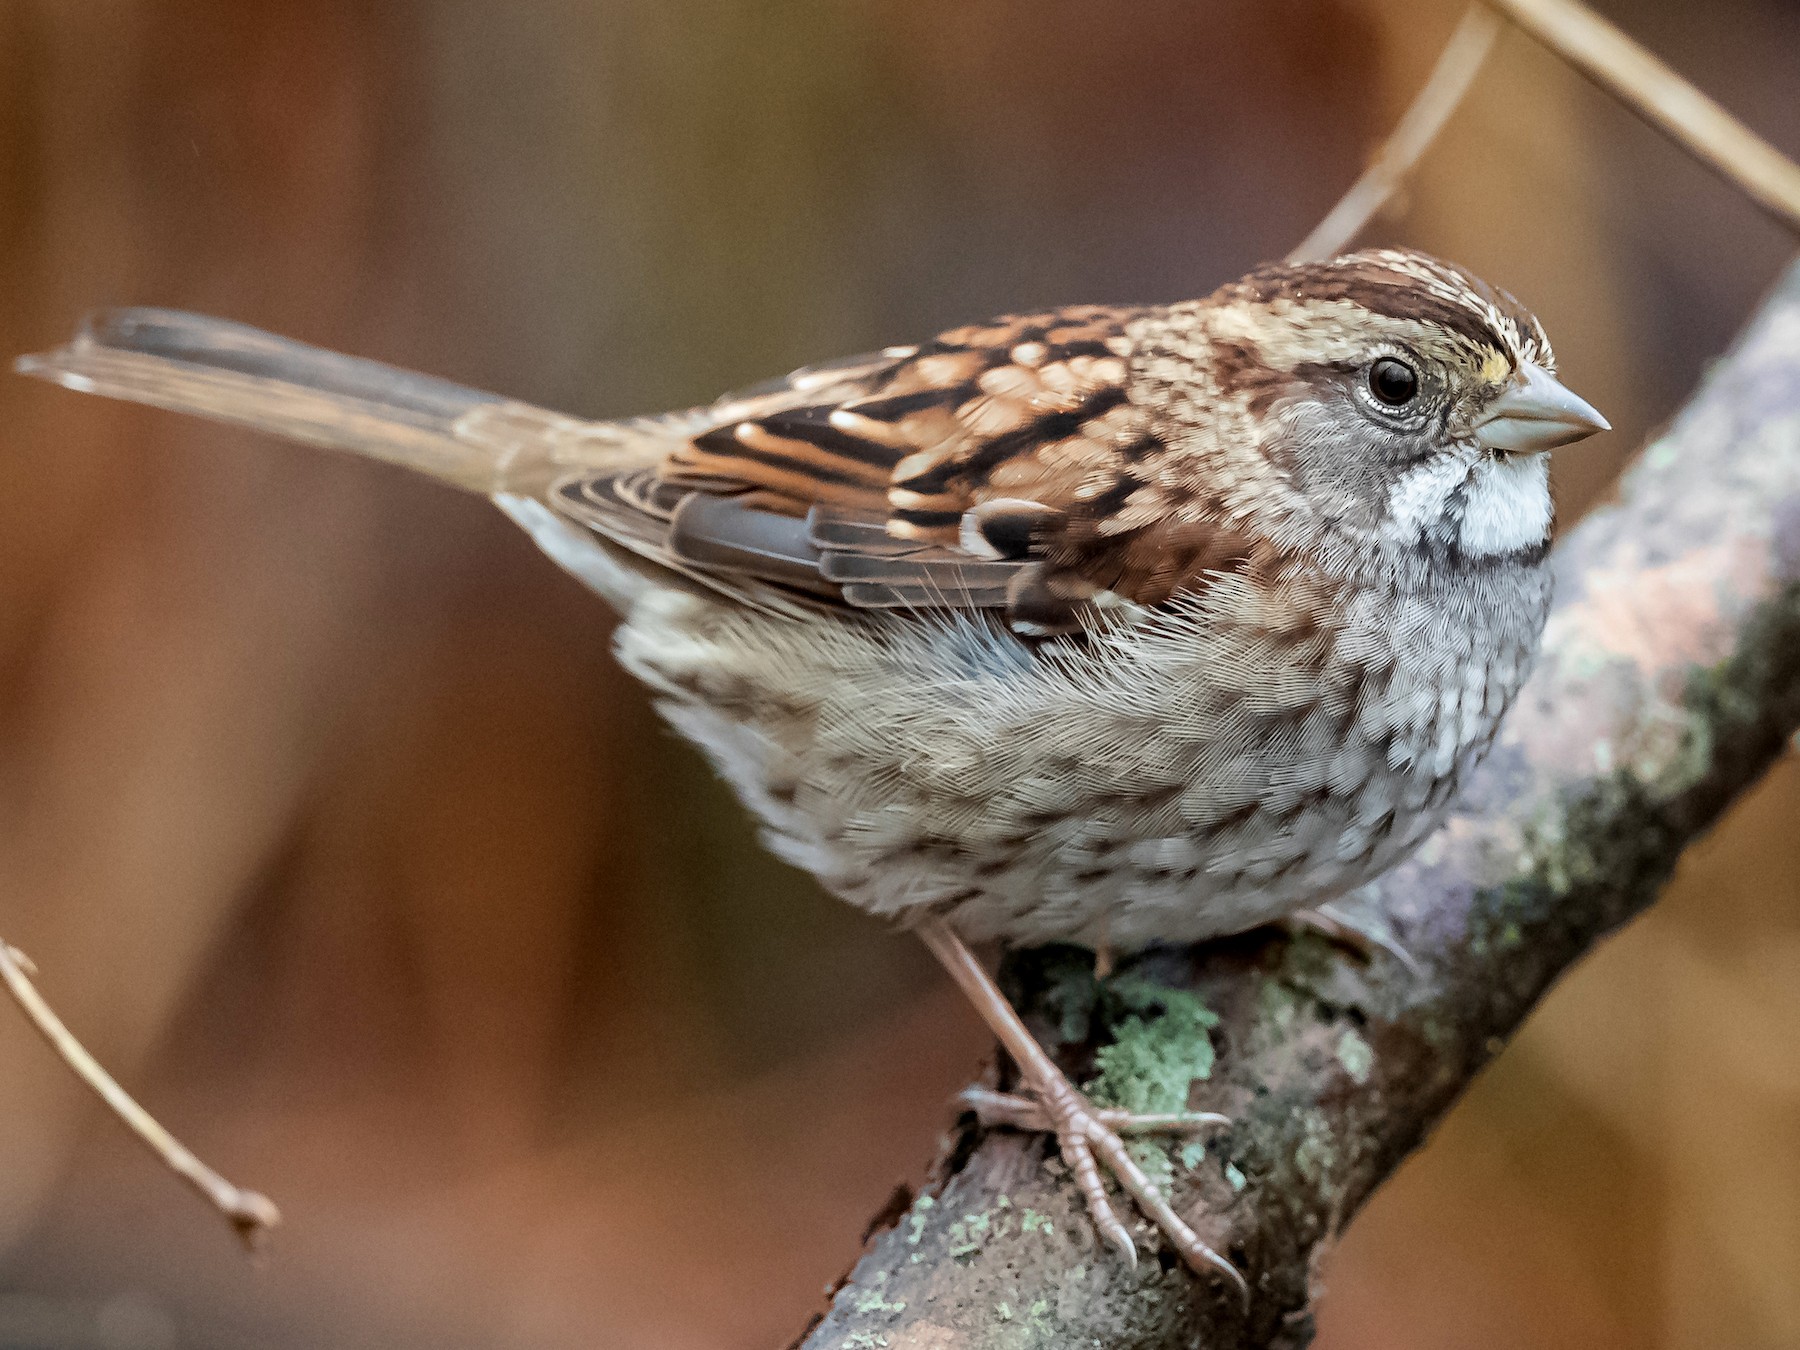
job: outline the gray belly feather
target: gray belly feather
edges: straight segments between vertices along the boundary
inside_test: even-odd
[[[1458,587],[1454,609],[1436,591],[1410,596],[1369,588],[1332,629],[1271,644],[1265,616],[1239,582],[1227,580],[1187,606],[1065,646],[1032,648],[985,619],[896,617],[805,622],[750,613],[690,593],[657,590],[641,598],[617,638],[621,661],[656,691],[663,714],[703,750],[763,824],[769,846],[843,898],[875,914],[902,916],[925,905],[946,913],[965,936],[1025,943],[1105,940],[1125,949],[1237,932],[1354,889],[1394,865],[1438,825],[1460,778],[1480,756],[1527,671],[1547,602],[1547,580],[1538,569],[1510,569]]]

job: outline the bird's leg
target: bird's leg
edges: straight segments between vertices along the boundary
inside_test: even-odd
[[[1099,927],[1094,946],[1094,974],[1096,979],[1103,981],[1111,977],[1115,963],[1115,954],[1109,939],[1109,924],[1104,913],[1099,921]]]
[[[1233,1264],[1207,1246],[1175,1212],[1127,1151],[1118,1129],[1132,1129],[1132,1119],[1096,1109],[1077,1090],[1037,1042],[997,985],[943,920],[931,916],[917,925],[917,932],[986,1021],[1018,1067],[1033,1099],[1027,1104],[1001,1094],[991,1094],[998,1122],[1055,1133],[1060,1151],[1073,1176],[1100,1235],[1135,1266],[1136,1246],[1111,1206],[1098,1168],[1103,1164],[1193,1270],[1203,1273],[1210,1269],[1225,1276],[1248,1303],[1248,1286]],[[1217,1120],[1184,1113],[1180,1125],[1171,1124],[1173,1117],[1148,1117],[1148,1128],[1191,1129]]]

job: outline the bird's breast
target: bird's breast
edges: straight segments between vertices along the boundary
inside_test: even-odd
[[[757,616],[684,593],[647,602],[620,631],[620,658],[658,692],[665,715],[703,750],[763,823],[770,847],[861,908],[890,915],[929,905],[948,912],[968,935],[1028,942],[1105,937],[1123,947],[1235,932],[1359,886],[1402,858],[1436,825],[1461,777],[1482,752],[1529,666],[1548,590],[1539,576],[1518,576],[1471,596],[1364,586],[1348,594],[1262,593],[1240,576],[1138,624],[1035,650],[984,619],[794,620]]]

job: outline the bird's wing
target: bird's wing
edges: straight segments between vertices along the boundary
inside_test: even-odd
[[[623,472],[574,474],[554,487],[552,504],[599,533],[689,574],[758,581],[850,608],[1000,609],[1022,631],[1051,633],[1079,626],[1096,599],[1108,596],[1150,605],[1164,601],[1197,571],[1220,565],[1237,546],[1216,521],[1177,521],[1138,496],[1147,484],[1134,468],[1165,453],[1146,413],[1128,398],[1129,323],[1136,310],[1082,306],[953,330],[930,342],[802,371],[718,403],[709,426],[653,463]]]

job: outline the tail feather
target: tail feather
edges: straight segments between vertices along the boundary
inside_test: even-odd
[[[559,514],[547,501],[554,484],[573,474],[614,474],[656,462],[669,448],[717,419],[707,408],[612,423],[580,420],[368,360],[337,354],[225,320],[171,310],[138,308],[95,313],[66,347],[17,360],[15,370],[75,389],[224,421],[327,448],[346,450],[398,464],[492,498],[550,557],[625,614],[649,588],[689,585],[629,541],[609,540]]]
[[[95,313],[69,344],[52,352],[19,358],[15,370],[77,389],[233,423],[315,445],[355,452],[403,465],[484,495],[537,487],[564,466],[608,461],[626,448],[621,428],[579,421],[425,375],[316,348],[230,321],[165,309],[133,308]]]

